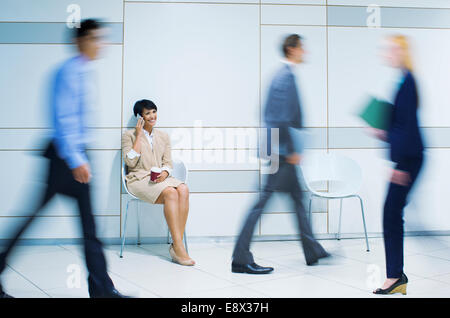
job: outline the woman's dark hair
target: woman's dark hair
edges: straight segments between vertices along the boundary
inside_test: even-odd
[[[152,101],[145,99],[143,99],[136,102],[133,109],[134,115],[137,117],[138,114],[142,116],[143,109],[151,110],[154,109],[157,111],[157,107]]]
[[[79,28],[75,28],[75,35],[74,33],[75,38],[80,38],[84,36],[88,35],[89,31],[94,30],[100,29],[102,27],[102,23],[98,20],[92,19],[86,19],[81,21],[80,26]]]
[[[302,37],[297,34],[292,34],[285,38],[284,42],[283,40],[282,50],[285,57],[288,57],[288,48],[291,47],[293,48],[298,46],[300,41],[301,39],[302,41]]]

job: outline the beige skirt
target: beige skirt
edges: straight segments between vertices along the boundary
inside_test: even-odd
[[[154,204],[160,195],[163,190],[168,187],[176,187],[183,183],[183,182],[173,177],[168,177],[162,182],[158,183],[154,183],[150,181],[150,175],[141,180],[134,180],[127,184],[129,191],[138,198],[146,202]]]

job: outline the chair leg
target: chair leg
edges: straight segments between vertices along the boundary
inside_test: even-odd
[[[141,245],[140,228],[140,211],[139,206],[140,208],[139,202],[137,202],[137,245]]]
[[[184,240],[186,252],[189,254],[188,251],[187,239],[186,230],[184,233]]]
[[[340,202],[340,211],[339,218],[338,229],[337,240],[340,240],[341,236],[341,226],[342,210],[342,206],[343,200],[341,197]]]
[[[123,258],[123,251],[125,242],[126,234],[126,230],[127,220],[129,204],[131,200],[130,199],[127,203],[124,220],[124,224],[122,232],[122,241],[120,253],[120,258]]]
[[[365,220],[363,204],[362,200],[360,196],[358,196],[359,200],[360,200],[362,216],[363,223],[365,235],[367,251],[368,252],[370,251],[369,246],[368,238],[367,233]]]
[[[167,234],[167,244],[171,244],[171,240],[170,231],[168,227]]]

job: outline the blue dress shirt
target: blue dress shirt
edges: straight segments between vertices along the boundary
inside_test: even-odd
[[[79,55],[70,59],[63,63],[56,73],[55,79],[52,92],[51,105],[53,129],[53,137],[58,155],[67,163],[70,169],[76,168],[88,162],[85,151],[88,140],[87,125],[89,83],[88,79],[89,63],[88,59],[82,55]]]

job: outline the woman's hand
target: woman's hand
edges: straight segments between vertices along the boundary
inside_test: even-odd
[[[72,169],[73,176],[76,181],[80,183],[86,184],[90,182],[91,176],[90,167],[88,163],[86,163],[76,168]]]
[[[139,118],[136,125],[136,136],[137,138],[141,137],[143,133],[143,129],[145,122],[143,118],[141,117],[139,117]]]
[[[292,165],[298,165],[301,161],[301,155],[297,153],[293,153],[286,157],[286,162]]]
[[[168,176],[170,174],[165,170],[164,169],[154,182],[157,183],[163,182]]]
[[[409,173],[405,171],[393,169],[392,177],[391,178],[391,182],[398,185],[403,186],[408,186],[411,181]]]

